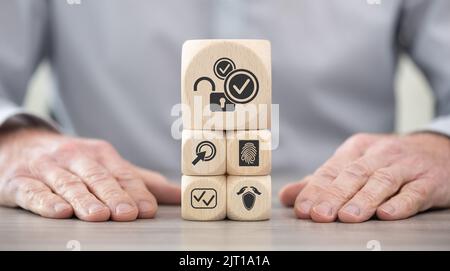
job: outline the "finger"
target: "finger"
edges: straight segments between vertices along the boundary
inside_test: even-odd
[[[116,221],[128,221],[135,220],[138,215],[138,208],[133,200],[121,187],[116,179],[111,174],[108,170],[96,161],[79,154],[74,154],[71,160],[64,163],[64,164],[70,171],[79,176],[93,194],[110,208],[111,212],[111,218]]]
[[[377,169],[387,166],[391,162],[389,158],[377,153],[363,156],[346,166],[338,176],[319,196],[311,211],[311,217],[314,221],[321,222],[331,222],[336,220],[339,209],[357,193],[366,183],[368,179],[373,173]]]
[[[410,167],[411,163],[405,161],[405,162],[396,163],[388,167],[377,170],[370,177],[366,185],[349,201],[339,210],[338,214],[340,221],[353,223],[366,221],[374,215],[378,207],[379,206],[398,191],[404,184],[416,179],[421,172],[420,168],[416,167]]]
[[[158,203],[165,204],[172,204],[179,205],[181,201],[181,190],[180,186],[170,182],[162,175],[153,171],[152,171],[137,167],[135,167],[143,178],[144,182],[146,186],[152,193],[157,199]]]
[[[19,177],[12,179],[9,185],[9,194],[14,196],[16,204],[24,209],[28,210],[44,217],[53,218],[70,218],[73,214],[73,209],[66,201],[59,196],[51,192],[50,188],[40,181],[27,177]]]
[[[148,190],[142,181],[137,179],[119,179],[119,183],[122,187],[133,199],[136,203],[139,209],[139,213],[138,218],[153,218],[157,211],[157,202],[155,198]]]
[[[374,142],[379,139],[380,136],[372,135],[366,135],[362,134],[351,137],[338,148],[333,156],[320,167],[316,171],[312,176],[308,176],[305,180],[308,180],[308,183],[304,189],[300,192],[295,201],[294,210],[297,216],[297,217],[306,219],[311,217],[311,209],[317,202],[320,195],[332,182],[345,167],[346,165],[362,156],[367,148]]]
[[[29,168],[33,175],[42,180],[56,193],[62,196],[66,201],[70,203],[73,208],[75,214],[79,219],[92,222],[97,221],[104,221],[108,220],[110,216],[110,209],[94,196],[79,177],[60,167],[51,159],[47,157],[42,157],[38,160],[32,161]]]
[[[123,159],[113,146],[107,142],[95,140],[90,140],[90,146],[96,148],[98,151],[97,155],[97,159],[101,161],[104,165],[110,164],[114,164],[118,161],[122,161],[122,163],[126,163],[128,167],[134,169],[142,179],[145,185],[152,195],[153,194],[156,198],[158,203],[167,204],[180,204],[181,200],[181,191],[180,186],[168,182],[166,178],[160,174],[146,169],[135,166]]]
[[[393,197],[386,202],[381,205],[377,210],[377,215],[379,219],[386,220],[395,220],[404,219],[413,216],[419,212],[424,211],[432,207],[431,196],[432,193],[431,188],[432,186],[429,184],[430,180],[426,179],[419,179],[421,180],[416,180],[404,185],[399,194]]]
[[[293,206],[295,200],[298,195],[307,184],[307,181],[298,181],[300,182],[291,183],[286,185],[280,190],[279,194],[280,202],[285,206]]]
[[[100,152],[98,158],[101,164],[106,167],[118,181],[123,190],[128,193],[138,206],[139,212],[138,218],[151,218],[155,216],[157,209],[157,202],[154,196],[149,191],[143,182],[142,178],[130,164],[121,158],[119,154],[113,150],[106,149]]]

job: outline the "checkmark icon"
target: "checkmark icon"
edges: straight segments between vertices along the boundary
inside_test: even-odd
[[[200,201],[203,197],[205,195],[206,191],[203,191],[201,195],[198,197],[194,195],[193,194],[194,199],[198,202],[200,202]]]
[[[191,204],[192,208],[197,209],[212,209],[216,208],[217,204],[217,192],[215,189],[211,188],[196,188],[191,191]]]
[[[251,71],[244,69],[237,69],[230,71],[224,81],[224,92],[226,97],[231,103],[238,104],[245,104],[251,101],[258,95],[259,85],[257,77]]]
[[[211,202],[212,202],[215,197],[215,195],[214,195],[207,201],[203,200],[203,203],[207,206],[209,206]]]
[[[233,88],[239,95],[242,94],[242,93],[248,85],[250,83],[250,79],[247,79],[244,83],[240,88],[235,85],[233,85]]]
[[[226,67],[223,69],[219,67],[219,71],[223,74],[225,74],[229,69],[231,65],[231,64],[228,63]]]
[[[236,67],[234,63],[231,59],[224,57],[217,60],[214,65],[214,72],[217,77],[222,80],[223,80],[227,77],[229,73],[233,71],[235,68]]]

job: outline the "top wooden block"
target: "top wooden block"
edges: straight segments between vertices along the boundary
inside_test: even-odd
[[[270,42],[265,40],[189,40],[184,43],[182,53],[181,85],[183,112],[183,129],[208,130],[247,130],[270,129],[271,123],[271,57]]]

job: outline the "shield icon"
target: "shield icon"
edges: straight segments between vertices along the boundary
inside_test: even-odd
[[[256,197],[255,194],[249,191],[248,191],[242,195],[242,199],[244,207],[248,210],[251,210],[253,208],[255,201]]]
[[[237,195],[242,195],[242,201],[245,208],[249,211],[253,208],[256,200],[256,196],[259,195],[261,195],[261,193],[256,187],[252,186],[250,186],[251,191],[245,191],[250,187],[244,186],[237,192]]]

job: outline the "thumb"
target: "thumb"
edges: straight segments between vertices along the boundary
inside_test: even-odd
[[[291,183],[286,185],[280,190],[279,195],[280,201],[283,205],[288,206],[293,206],[296,198],[303,188],[307,185],[308,181],[298,181],[300,182]]]
[[[175,204],[179,205],[181,201],[181,190],[180,186],[175,184],[168,181],[166,177],[156,172],[145,169],[139,167],[135,167],[138,172],[142,177],[146,186],[155,197],[160,204]]]

